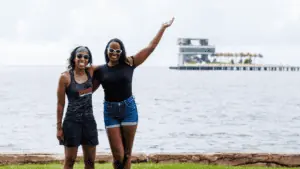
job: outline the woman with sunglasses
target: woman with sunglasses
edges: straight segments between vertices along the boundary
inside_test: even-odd
[[[104,51],[106,62],[106,64],[96,68],[94,76],[94,90],[95,92],[101,83],[104,90],[105,99],[104,106],[104,120],[108,138],[113,156],[114,161],[112,166],[116,169],[131,169],[131,156],[133,144],[138,122],[138,113],[135,100],[132,94],[132,78],[135,68],[143,63],[154,50],[158,44],[166,29],[173,24],[174,18],[171,21],[164,23],[157,34],[148,46],[133,56],[127,57],[124,45],[120,39],[113,39],[109,41]]]
[[[57,138],[62,146],[63,144],[65,148],[65,156],[64,169],[72,169],[76,160],[78,147],[82,144],[84,159],[85,169],[94,169],[94,163],[96,151],[96,147],[98,144],[98,138],[97,125],[93,115],[92,98],[92,88],[93,66],[87,66],[92,64],[92,55],[88,47],[80,46],[72,50],[69,60],[68,71],[62,73],[60,77],[57,92]],[[62,121],[63,114],[65,103],[65,94],[68,98],[68,105],[64,120]]]

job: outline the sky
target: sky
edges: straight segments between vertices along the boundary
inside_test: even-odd
[[[244,52],[261,53],[265,57],[259,62],[269,64],[279,64],[300,65],[300,0],[294,0],[183,0],[84,0],[10,0],[1,4],[0,11],[1,28],[0,33],[0,44],[1,48],[0,65],[65,65],[71,51],[78,45],[86,45],[92,50],[94,64],[104,64],[104,47],[111,38],[120,38],[124,43],[128,55],[133,55],[148,45],[163,23],[175,17],[173,25],[166,30],[163,37],[155,50],[143,65],[148,66],[169,66],[177,65],[178,47],[176,43],[177,38],[183,37],[200,38],[208,38],[210,44],[216,45],[216,52]]]

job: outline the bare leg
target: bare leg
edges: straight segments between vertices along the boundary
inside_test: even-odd
[[[82,145],[83,152],[84,158],[85,169],[93,169],[95,168],[94,163],[95,165],[96,148],[96,146],[94,146]]]
[[[124,147],[123,147],[121,131],[119,127],[114,127],[116,128],[107,128],[107,135],[109,140],[110,146],[112,153],[114,161],[113,164],[114,169],[123,169],[124,151]]]
[[[73,169],[73,167],[77,157],[77,153],[78,147],[65,147],[65,156],[64,165],[64,169]]]
[[[131,167],[131,157],[133,145],[135,134],[136,133],[137,125],[134,125],[130,126],[122,126],[122,132],[124,148],[124,169],[130,169]]]

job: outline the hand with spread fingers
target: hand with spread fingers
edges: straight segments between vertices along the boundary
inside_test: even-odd
[[[173,17],[171,20],[162,24],[162,27],[166,29],[167,28],[171,26],[175,18]]]

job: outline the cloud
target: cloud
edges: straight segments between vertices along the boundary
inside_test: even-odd
[[[118,37],[124,41],[128,54],[134,54],[150,42],[163,22],[175,15],[176,19],[173,26],[167,30],[159,45],[150,58],[146,61],[144,65],[172,65],[177,63],[177,53],[176,38],[181,37],[198,37],[209,38],[211,43],[217,45],[217,51],[223,52],[238,52],[243,51],[248,52],[261,52],[266,56],[265,61],[292,63],[299,62],[298,56],[300,41],[300,1],[294,0],[247,0],[243,1],[235,0],[212,0],[208,1],[200,0],[175,1],[169,0],[147,0],[143,1],[133,0],[124,1],[120,0],[91,0],[87,1],[71,0],[60,1],[56,0],[30,0],[26,1],[12,0],[0,6],[1,13],[0,18],[3,24],[0,34],[0,44],[4,53],[9,57],[4,64],[63,64],[69,53],[76,45],[88,45],[91,49],[95,58],[95,63],[104,63],[103,51],[106,44],[111,38]]]

